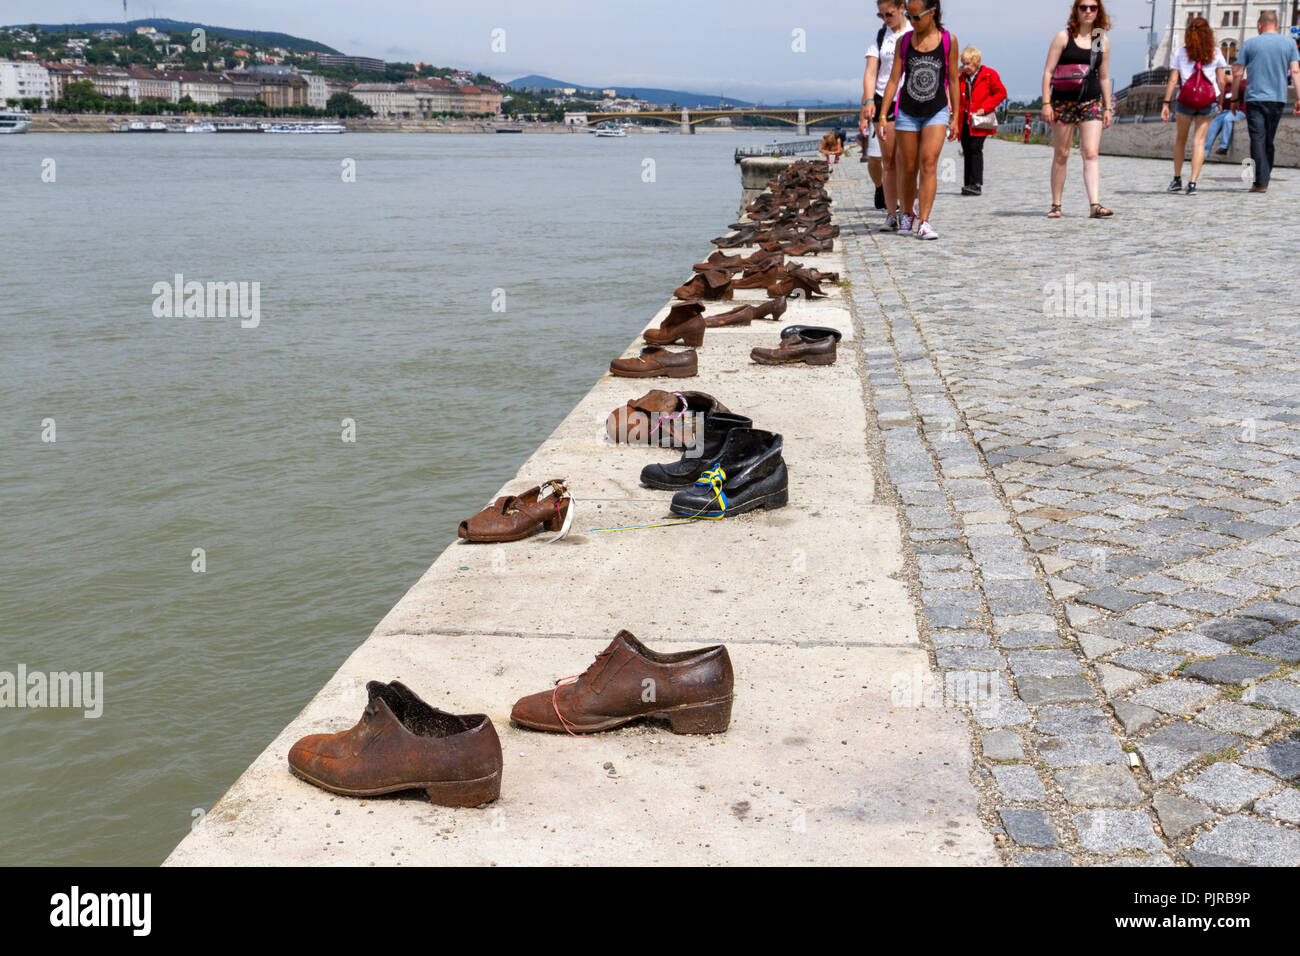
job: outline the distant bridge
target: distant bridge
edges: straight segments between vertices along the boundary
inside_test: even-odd
[[[806,137],[808,126],[848,118],[855,125],[860,114],[858,109],[853,107],[834,109],[780,108],[755,107],[742,109],[673,110],[625,112],[594,112],[567,114],[566,119],[570,117],[585,117],[587,125],[596,125],[608,121],[649,120],[680,125],[682,133],[694,133],[696,125],[720,119],[743,116],[764,118],[796,127],[798,135]]]

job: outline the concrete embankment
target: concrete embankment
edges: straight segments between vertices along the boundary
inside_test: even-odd
[[[106,133],[125,122],[140,120],[146,122],[161,121],[174,126],[200,122],[265,123],[317,122],[326,120],[288,117],[215,117],[208,115],[138,116],[134,115],[38,113],[32,115],[31,133]],[[499,126],[510,125],[503,121],[464,120],[441,122],[434,120],[384,120],[372,119],[348,119],[343,121],[350,132],[431,133],[458,134],[493,133]],[[574,129],[561,123],[536,123],[523,126],[523,133],[574,133]]]
[[[845,334],[836,366],[760,367],[748,359],[753,345],[775,345],[782,322],[710,331],[700,352],[700,375],[688,381],[601,379],[497,494],[516,493],[547,479],[567,477],[578,503],[573,533],[563,542],[545,544],[546,535],[502,546],[453,543],[168,858],[168,865],[485,864],[994,864],[998,856],[977,815],[967,723],[958,710],[914,705],[932,676],[902,574],[904,560],[897,511],[875,494],[873,457],[880,449],[863,374],[860,326],[843,289],[831,286],[828,300],[792,302],[784,321],[834,326]],[[366,680],[396,678],[444,710],[489,713],[501,735],[505,762],[501,798],[488,808],[452,810],[431,805],[419,794],[363,801],[328,794],[289,775],[287,750],[302,735],[348,729],[362,713]],[[785,438],[791,504],[777,511],[655,529],[603,531],[657,524],[667,513],[669,495],[639,487],[642,465],[675,456],[666,450],[613,445],[604,434],[605,415],[652,387],[701,389]],[[585,668],[621,627],[664,652],[726,642],[738,676],[730,731],[710,737],[675,736],[661,725],[644,725],[581,739],[512,728],[508,716],[515,700]],[[838,251],[808,261],[826,271],[843,271],[844,258]],[[701,253],[683,249],[683,278]],[[763,292],[740,292],[738,302],[763,301]]]
[[[1176,136],[1176,123],[1145,122],[1115,124],[1102,135],[1101,154],[1139,158],[1172,159]],[[1276,165],[1280,167],[1300,168],[1300,119],[1287,115],[1281,120],[1276,139]],[[1250,156],[1250,138],[1244,118],[1235,124],[1231,151],[1225,157],[1211,151],[1210,162],[1239,165]],[[1190,134],[1186,153],[1190,159],[1192,146]]]

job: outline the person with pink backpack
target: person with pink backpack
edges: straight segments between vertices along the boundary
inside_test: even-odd
[[[1190,179],[1186,186],[1186,195],[1196,195],[1198,181],[1205,159],[1207,136],[1221,93],[1226,87],[1228,65],[1222,51],[1217,47],[1214,34],[1207,19],[1197,16],[1190,21],[1185,32],[1185,45],[1174,54],[1162,109],[1162,121],[1168,123],[1171,117],[1171,102],[1177,117],[1177,132],[1173,155],[1174,177],[1167,189],[1170,193],[1182,192],[1183,188],[1181,173],[1186,154],[1189,128],[1193,138]],[[1176,102],[1174,98],[1175,88],[1181,83]]]
[[[899,234],[914,232],[918,239],[933,240],[940,238],[929,222],[937,192],[938,161],[946,141],[955,141],[959,135],[961,94],[957,39],[942,27],[941,0],[908,0],[906,16],[914,29],[899,39],[889,79],[882,100],[897,103],[893,134],[897,139],[896,160],[901,170]]]

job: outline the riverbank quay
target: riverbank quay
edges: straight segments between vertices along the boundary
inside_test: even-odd
[[[700,352],[700,376],[670,383],[603,378],[543,442],[499,495],[566,477],[577,500],[573,534],[553,545],[540,536],[506,546],[451,544],[294,721],[267,748],[167,859],[170,865],[848,864],[987,865],[999,860],[977,816],[966,722],[934,698],[930,665],[918,641],[916,616],[902,580],[903,554],[896,511],[877,496],[877,442],[866,400],[860,340],[847,292],[831,284],[825,301],[792,301],[783,322],[709,331]],[[501,799],[485,808],[454,810],[432,806],[421,796],[352,801],[317,789],[288,774],[289,746],[306,734],[351,727],[365,705],[365,681],[396,678],[444,710],[489,713],[501,737],[505,763]],[[675,457],[670,451],[610,444],[604,431],[607,414],[653,387],[701,389],[785,438],[791,504],[776,511],[655,528],[668,513],[669,495],[639,487],[642,466]],[[656,723],[580,739],[529,732],[508,722],[513,701],[583,669],[621,627],[663,652],[725,642],[736,669],[736,694],[729,731],[710,737],[675,736]],[[834,367],[760,367],[749,360],[751,347],[774,344],[786,323],[829,324],[845,333]],[[843,270],[838,250],[805,261],[826,271]],[[684,249],[682,276],[709,251]],[[762,292],[737,292],[737,302],[762,302]]]
[[[1177,130],[1176,122],[1164,123],[1157,119],[1139,123],[1123,122],[1115,124],[1103,134],[1101,144],[1101,155],[1172,160]],[[1279,124],[1275,142],[1275,168],[1300,168],[1300,118],[1293,117],[1288,109]],[[1214,148],[1205,162],[1219,166],[1226,164],[1240,167],[1250,159],[1250,138],[1245,118],[1235,122],[1231,150],[1222,156]],[[1190,161],[1193,145],[1189,134],[1185,158]],[[1214,169],[1215,175],[1222,175],[1222,171]]]
[[[942,182],[932,221],[942,239],[930,243],[879,232],[871,185],[854,164],[835,171],[852,181],[836,192],[875,417],[885,444],[881,485],[896,497],[905,524],[906,564],[920,608],[923,642],[945,676],[977,673],[1008,692],[996,713],[971,716],[981,814],[1008,862],[1019,865],[1300,865],[1300,376],[1290,264],[1281,251],[1295,245],[1296,176],[1281,170],[1267,195],[1250,195],[1234,172],[1206,169],[1199,196],[1166,195],[1169,162],[1102,157],[1102,198],[1116,217],[1090,221],[1074,154],[1062,220],[1048,220],[1050,147],[989,143],[983,197],[962,198],[955,183]],[[1193,259],[1219,224],[1230,233],[1237,270],[1170,266]]]

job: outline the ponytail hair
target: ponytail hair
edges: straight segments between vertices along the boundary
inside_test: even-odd
[[[931,7],[934,11],[934,25],[937,30],[943,31],[941,0],[929,0]]]

